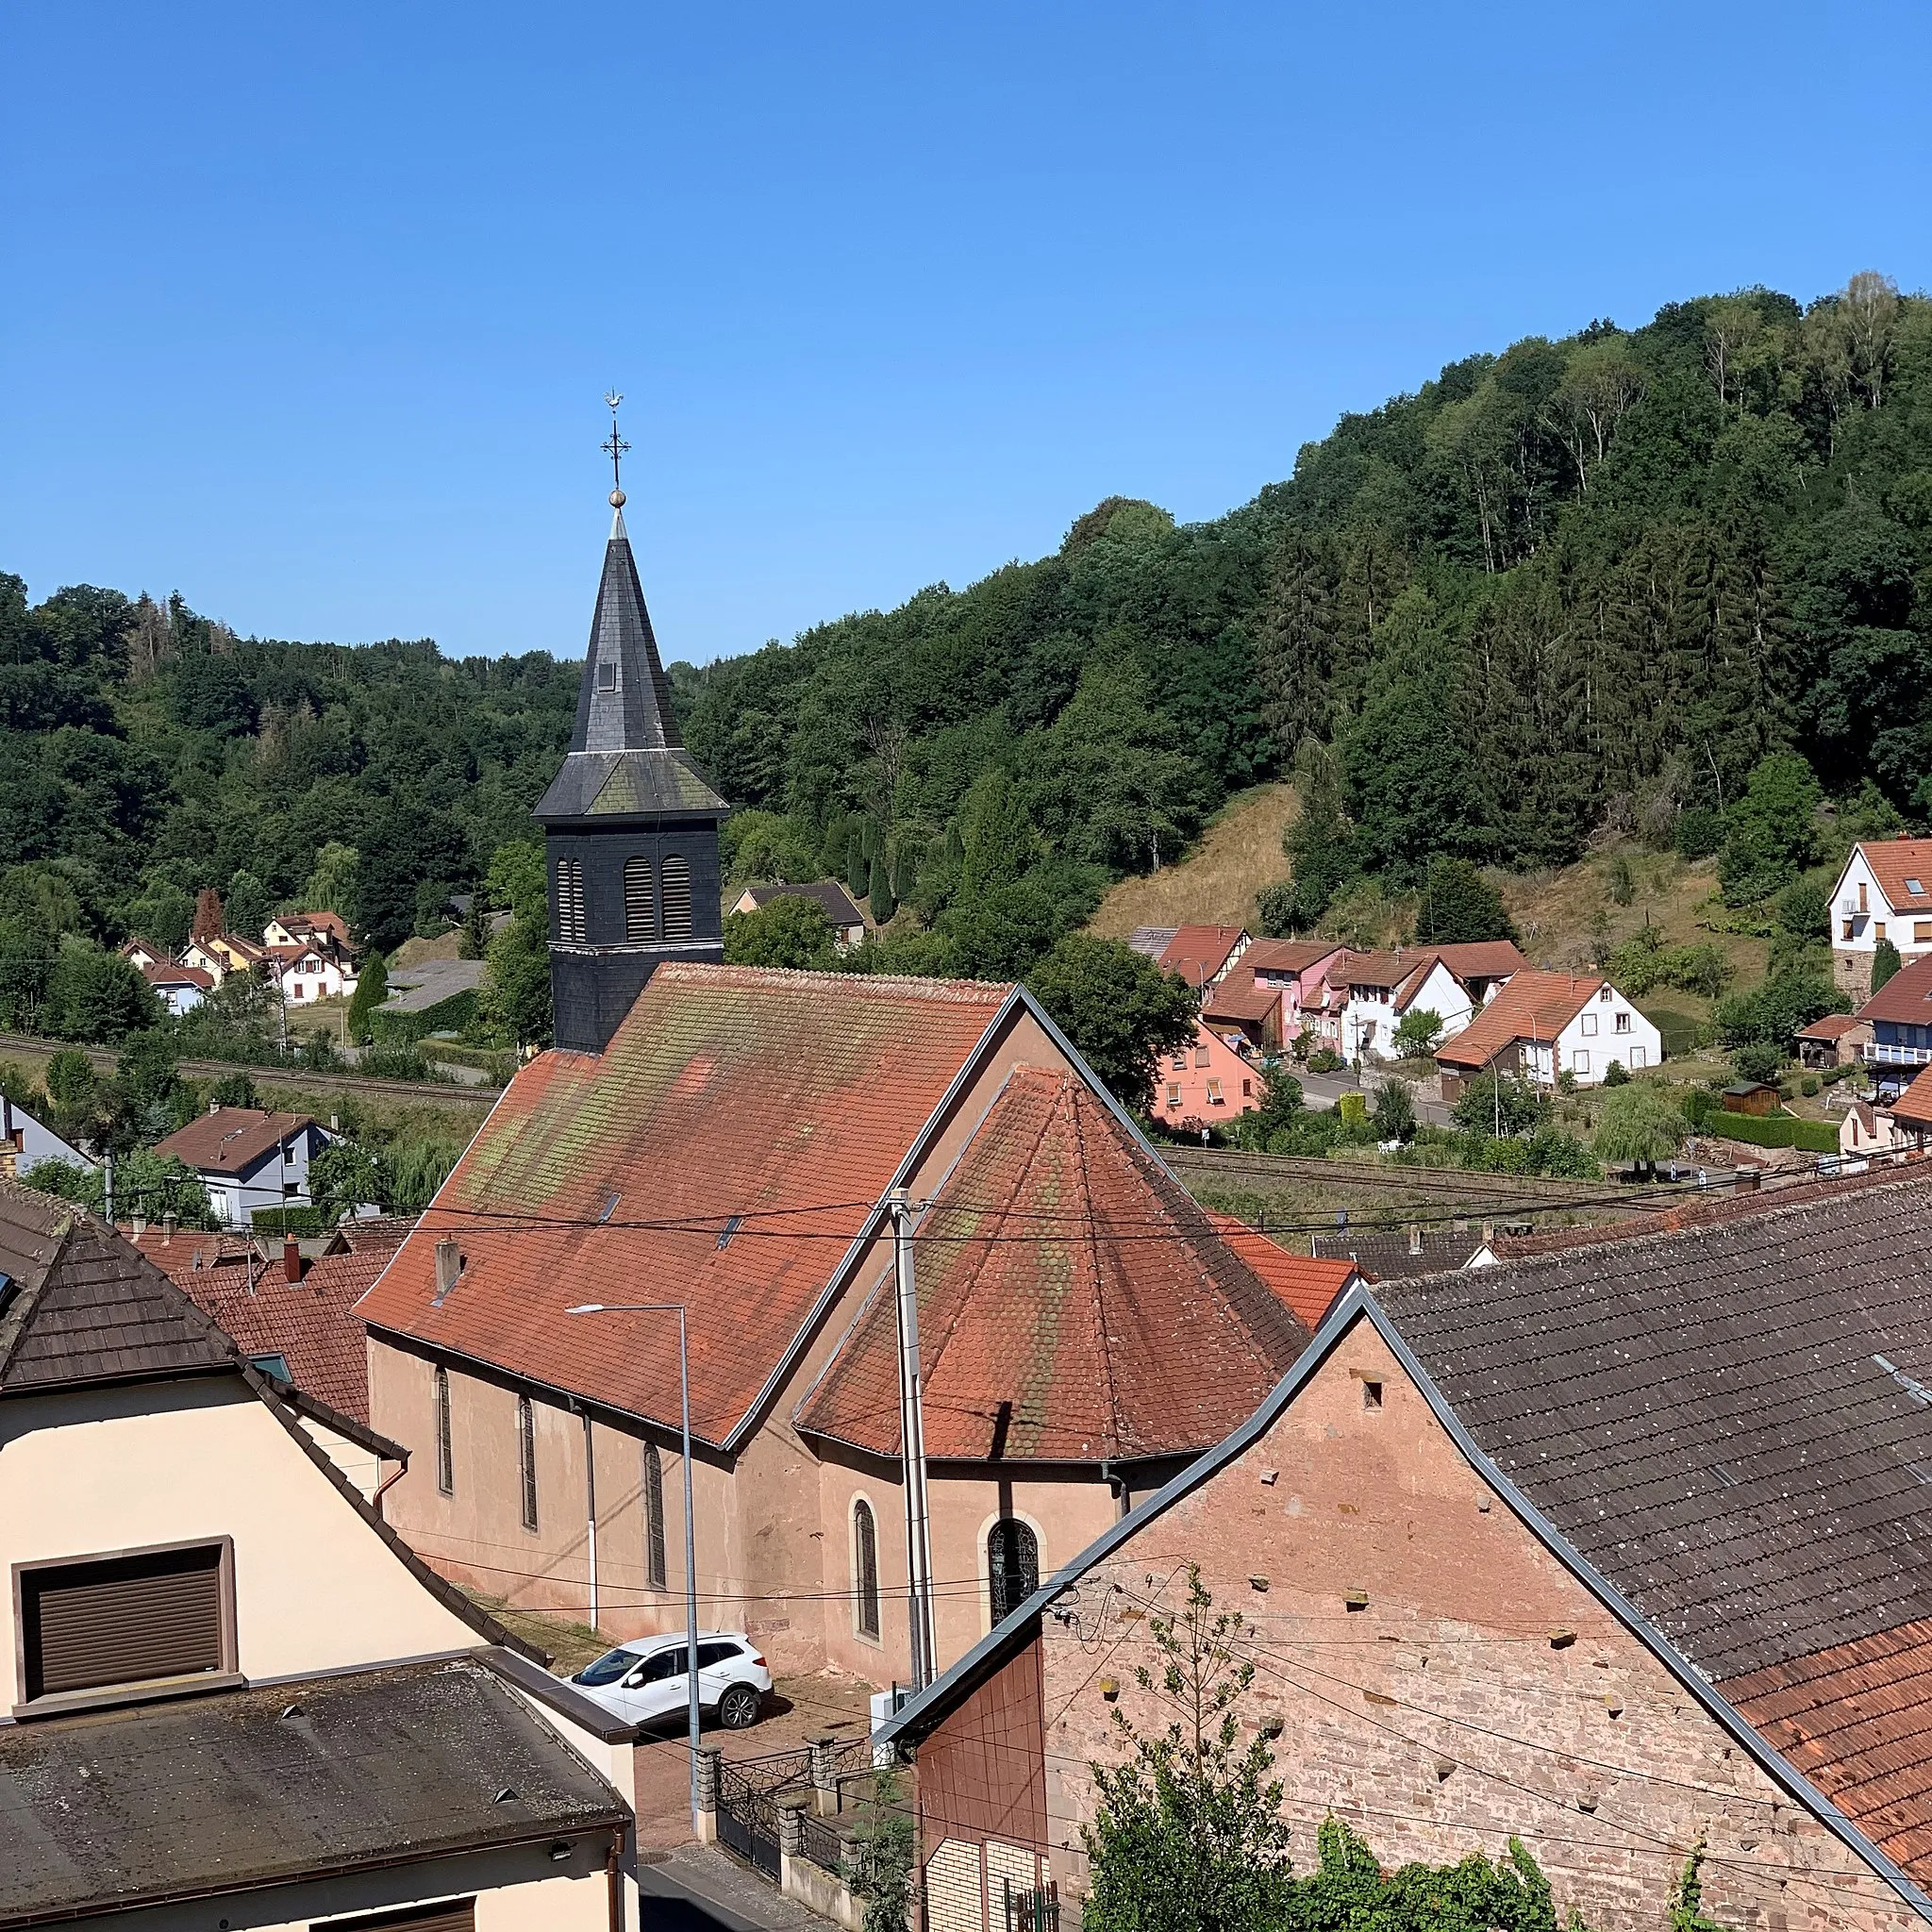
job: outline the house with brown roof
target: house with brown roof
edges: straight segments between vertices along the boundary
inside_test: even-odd
[[[1158,963],[1164,972],[1173,974],[1198,989],[1204,989],[1226,974],[1242,957],[1251,941],[1247,932],[1239,926],[1196,924],[1178,926],[1158,956]]]
[[[1197,1134],[1225,1125],[1242,1114],[1258,1108],[1264,1096],[1265,1081],[1260,1051],[1246,1027],[1229,1024],[1213,1024],[1204,1011],[1191,1042],[1172,1049],[1159,1060],[1149,1112],[1171,1131]]]
[[[231,974],[267,973],[273,957],[264,946],[233,934],[219,933],[192,938],[180,956],[182,963],[208,972],[217,987]]]
[[[1600,1085],[1612,1061],[1630,1073],[1657,1066],[1662,1059],[1661,1035],[1656,1025],[1606,978],[1525,969],[1514,974],[1468,1025],[1435,1054],[1445,1100],[1457,1098],[1471,1080],[1493,1070],[1550,1088],[1564,1074],[1583,1086]]]
[[[197,1173],[207,1189],[213,1214],[222,1224],[245,1227],[258,1209],[309,1204],[308,1180],[310,1159],[329,1142],[329,1134],[307,1114],[218,1105],[156,1144],[156,1154],[178,1159]]]
[[[1099,1538],[884,1728],[915,1755],[924,1894],[933,1924],[998,1932],[1000,1890],[1055,1883],[1069,1913],[1091,1880],[1081,1833],[1097,1815],[1091,1764],[1120,1757],[1115,1712],[1158,1734],[1170,1718],[1150,1624],[1183,1607],[1191,1562],[1219,1611],[1241,1613],[1227,1644],[1254,1679],[1236,1707],[1242,1736],[1268,1739],[1294,1864],[1306,1871],[1322,1821],[1338,1817],[1368,1840],[1383,1868],[1504,1853],[1518,1837],[1550,1880],[1557,1915],[1619,1932],[1661,1925],[1688,1855],[1702,1846],[1703,1911],[1724,1925],[1898,1932],[1932,1918],[1932,1701],[1925,1692],[1932,1624],[1932,1263],[1924,1240],[1932,1183],[1875,1175],[1794,1191],[1791,1205],[1724,1202],[1681,1231],[1564,1230],[1554,1250],[1484,1269],[1351,1288],[1253,1418]]]
[[[393,1522],[439,1571],[526,1607],[564,1608],[623,1638],[682,1627],[684,1586],[678,1324],[662,1312],[573,1314],[582,1305],[675,1302],[688,1323],[698,1586],[708,1621],[749,1631],[781,1671],[836,1665],[882,1684],[908,1676],[908,1521],[902,1457],[891,1190],[908,1191],[939,1657],[960,1656],[1043,1575],[1225,1431],[1278,1381],[1307,1340],[1303,1322],[1183,1191],[1023,988],[668,962],[658,966],[603,1053],[551,1051],[523,1067],[411,1237],[363,1300],[373,1425],[425,1451],[386,1499]]]
[[[631,1733],[541,1668],[547,1659],[470,1603],[410,1553],[310,1431],[314,1409],[269,1380],[135,1247],[71,1205],[0,1182],[0,1532],[11,1576],[0,1599],[0,1654],[9,1679],[0,1745],[0,1926],[130,1927],[382,1924],[428,1932],[599,1932],[636,1924]],[[402,1452],[335,1418],[393,1458]]]
[[[1795,1038],[1801,1064],[1808,1070],[1858,1063],[1862,1048],[1872,1043],[1874,1037],[1872,1023],[1851,1013],[1828,1013],[1798,1029]]]
[[[842,953],[860,943],[865,933],[865,918],[842,886],[832,880],[823,880],[805,884],[760,884],[744,887],[729,909],[735,913],[748,913],[759,910],[783,898],[803,898],[820,906],[832,928],[835,946]]]
[[[1865,1062],[1874,1072],[1882,1089],[1897,1091],[1912,1078],[1917,1070],[1932,1063],[1932,955],[1905,965],[1857,1008],[1857,1020],[1871,1029],[1871,1042],[1860,1050]]]
[[[1932,956],[1932,839],[1858,841],[1850,853],[1831,893],[1830,932],[1836,983],[1857,1000],[1871,991],[1873,957],[1880,941],[1889,941],[1907,964]]]
[[[1327,1044],[1348,1060],[1396,1058],[1392,1037],[1406,1016],[1425,1011],[1435,1014],[1443,1037],[1457,1036],[1526,962],[1512,942],[1506,941],[1368,953],[1341,952],[1323,969],[1329,994],[1314,1010],[1317,1028]]]
[[[1304,1029],[1303,1006],[1322,1000],[1326,968],[1345,950],[1334,941],[1258,939],[1253,941],[1243,956],[1243,965],[1251,972],[1256,987],[1278,995],[1279,1010],[1275,1024],[1278,1039],[1285,1043],[1298,1038]]]

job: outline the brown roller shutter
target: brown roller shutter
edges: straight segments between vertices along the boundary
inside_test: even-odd
[[[397,1932],[475,1932],[475,1899],[471,1898],[424,1907],[416,1907],[312,1924],[309,1932],[388,1932],[388,1928],[397,1928]]]
[[[125,1683],[223,1671],[221,1547],[205,1546],[29,1571],[22,1578],[28,1698]]]

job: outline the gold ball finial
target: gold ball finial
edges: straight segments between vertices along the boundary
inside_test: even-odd
[[[625,492],[620,489],[614,489],[609,494],[608,500],[613,508],[621,509],[627,500]]]

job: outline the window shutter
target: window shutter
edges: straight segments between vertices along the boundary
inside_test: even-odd
[[[643,1478],[645,1512],[647,1581],[650,1588],[660,1590],[667,1588],[667,1565],[661,1459],[657,1444],[646,1442],[643,1454]]]
[[[667,941],[690,939],[692,929],[691,887],[689,864],[685,858],[675,855],[665,858],[662,865],[661,886],[663,938]]]
[[[475,1932],[475,1899],[471,1898],[431,1905],[400,1908],[312,1924],[309,1932],[389,1932],[391,1927],[397,1932]]]
[[[210,1546],[27,1571],[22,1577],[28,1699],[85,1689],[223,1671],[221,1548]]]
[[[654,938],[652,911],[652,888],[650,861],[644,857],[633,857],[625,861],[624,872],[624,888],[626,940],[631,942],[648,942]]]

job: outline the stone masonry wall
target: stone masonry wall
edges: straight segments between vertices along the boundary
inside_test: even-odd
[[[1257,1668],[1247,1721],[1281,1720],[1276,1757],[1298,1868],[1313,1864],[1315,1828],[1330,1809],[1365,1835],[1385,1865],[1505,1852],[1510,1834],[1522,1837],[1552,1880],[1560,1915],[1574,1904],[1598,1932],[1661,1927],[1667,1892],[1697,1837],[1707,1836],[1707,1907],[1724,1924],[1769,1932],[1896,1932],[1923,1923],[1821,1823],[1795,1806],[1661,1664],[1553,1557],[1468,1464],[1371,1324],[1361,1321],[1264,1439],[1080,1582],[1069,1623],[1043,1620],[1048,1837],[1063,1890],[1086,1889],[1078,1829],[1092,1814],[1090,1761],[1120,1755],[1108,1723],[1118,1707],[1144,1725],[1163,1725],[1173,1713],[1135,1688],[1133,1667],[1151,1658],[1146,1618],[1182,1602],[1187,1560],[1198,1560],[1217,1607],[1239,1609],[1250,1624],[1241,1645]]]

